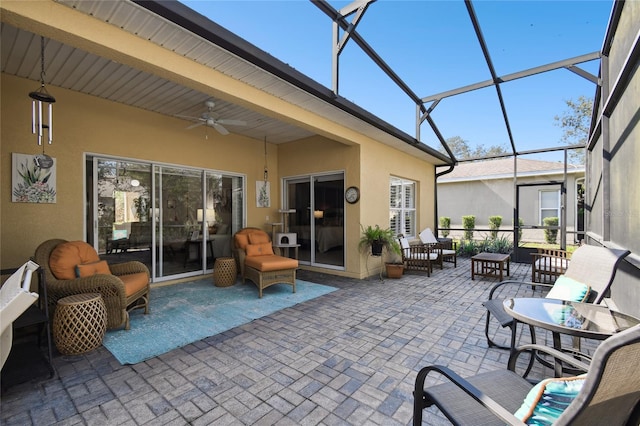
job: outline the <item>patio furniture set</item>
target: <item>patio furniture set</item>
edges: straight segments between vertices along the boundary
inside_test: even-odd
[[[563,253],[535,253],[532,277],[556,277],[556,283],[503,281],[495,285],[483,305],[487,308],[485,331],[488,346],[511,350],[507,369],[489,372],[465,379],[445,366],[433,365],[422,368],[416,376],[414,395],[414,425],[422,424],[422,409],[435,405],[454,424],[521,424],[535,417],[549,420],[555,424],[598,424],[606,417],[610,423],[613,417],[637,423],[640,416],[640,370],[634,367],[640,348],[640,319],[610,309],[604,302],[619,264],[630,252],[591,246],[580,246],[570,259]],[[53,310],[53,334],[56,345],[62,354],[80,354],[101,346],[106,328],[129,327],[128,311],[132,309],[149,309],[149,277],[145,265],[106,265],[87,243],[50,240],[37,247],[35,258],[42,266],[32,262],[19,269],[17,284],[24,290],[12,292],[33,302],[28,286],[33,271],[38,271],[49,292],[44,291],[44,307]],[[243,280],[248,279],[254,282],[261,298],[264,289],[276,283],[290,284],[294,293],[297,260],[275,255],[268,234],[258,228],[244,228],[234,235],[234,257],[217,258],[214,272],[214,284],[223,287],[233,285],[239,272]],[[434,243],[426,232],[427,244],[408,244],[406,238],[400,237],[404,261],[430,274],[434,263],[441,264],[447,256],[456,267],[455,250],[447,248],[440,240]],[[472,261],[472,280],[477,263],[491,270],[487,275],[502,276],[504,265],[509,275],[508,260],[481,256]],[[526,379],[535,360],[554,368],[555,377],[535,385]],[[489,332],[492,316],[499,326],[511,328],[510,346],[499,345],[491,339]],[[503,297],[501,292],[507,287],[528,285],[540,292],[540,297],[526,298]],[[10,286],[3,287],[3,325],[16,321],[24,309],[10,311],[4,308]],[[580,352],[579,338],[603,340],[592,357]],[[531,337],[531,344],[518,345],[516,337],[518,323],[528,325]],[[553,348],[536,343],[536,328],[550,331],[553,337]],[[516,370],[520,356],[525,352],[531,354],[525,372],[519,375]],[[439,374],[446,382],[425,389],[425,381],[430,374]],[[574,348],[563,347],[561,335],[574,336]],[[6,359],[5,352],[8,327],[3,327],[3,364]],[[567,372],[584,374],[566,377]],[[69,276],[69,268],[75,269],[74,276]],[[612,406],[597,403],[604,399]],[[555,408],[548,410],[549,400]],[[562,268],[564,273],[552,275]]]
[[[420,239],[419,242],[410,242],[407,238],[402,235],[397,236],[401,250],[402,262],[406,269],[413,270],[426,271],[429,277],[433,270],[433,264],[437,264],[443,270],[443,262],[453,263],[453,267],[457,267],[457,243],[449,239],[437,239],[429,227],[419,234]]]
[[[603,424],[636,425],[640,423],[640,371],[636,366],[640,350],[640,319],[612,309],[605,300],[620,262],[631,252],[592,246],[580,246],[568,262],[566,253],[535,253],[534,261],[541,260],[532,270],[532,277],[556,277],[555,283],[501,281],[491,289],[488,301],[483,303],[486,309],[485,333],[488,346],[511,350],[507,368],[464,378],[445,366],[431,365],[423,368],[417,373],[414,392],[414,425],[422,425],[423,409],[435,406],[454,424],[511,424],[598,425]],[[545,297],[498,297],[502,290],[511,286],[528,286],[541,292],[549,290]],[[491,316],[503,327],[511,327],[510,346],[497,345],[490,337]],[[533,384],[526,378],[536,360],[554,369],[554,377]],[[580,338],[603,340],[592,356],[580,352]],[[517,323],[528,325],[532,343],[519,345],[517,341]],[[536,328],[552,332],[553,348],[536,343]],[[525,353],[531,354],[523,374],[516,373],[519,357]],[[425,388],[426,377],[436,375],[444,382]],[[563,347],[561,335],[571,336],[574,346],[570,348]],[[540,274],[544,268],[550,266],[555,270]],[[564,274],[555,274],[558,268],[564,268]]]

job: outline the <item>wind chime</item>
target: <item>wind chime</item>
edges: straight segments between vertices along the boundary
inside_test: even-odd
[[[41,85],[39,89],[28,94],[32,101],[32,134],[37,134],[38,145],[43,146],[43,151],[41,155],[36,155],[34,160],[37,167],[45,169],[53,166],[53,159],[49,156],[45,154],[43,142],[44,131],[46,130],[48,143],[50,146],[52,143],[52,107],[56,100],[53,96],[49,94],[45,87],[44,53],[45,46],[44,37],[41,37],[41,71],[40,75]],[[43,112],[43,104],[46,104],[47,114],[48,120],[44,123],[45,115]]]
[[[267,142],[266,137],[265,135],[264,142],[264,178],[265,186],[268,180],[268,176],[267,157]]]

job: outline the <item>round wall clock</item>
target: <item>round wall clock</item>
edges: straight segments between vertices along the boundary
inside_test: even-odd
[[[345,193],[345,197],[346,201],[352,204],[356,203],[359,199],[360,195],[359,187],[351,186],[346,189]]]

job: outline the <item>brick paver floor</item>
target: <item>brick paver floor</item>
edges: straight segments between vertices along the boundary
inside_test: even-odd
[[[435,269],[431,277],[419,272],[408,272],[399,280],[373,278],[357,280],[299,270],[298,278],[339,287],[338,291],[280,311],[218,335],[205,339],[136,365],[121,365],[103,346],[82,356],[54,356],[55,377],[13,386],[3,392],[0,405],[2,425],[81,425],[210,425],[406,425],[412,422],[413,385],[417,371],[427,364],[441,364],[452,368],[464,377],[482,371],[507,368],[508,351],[487,348],[484,336],[484,309],[481,305],[496,279],[470,279],[470,259],[460,259],[456,269],[447,264],[443,270]],[[509,279],[528,280],[531,272],[528,265],[513,263]],[[434,407],[425,411],[425,425],[449,424]],[[532,376],[551,375],[549,371],[537,367]],[[501,337],[508,338],[508,332],[500,330]]]

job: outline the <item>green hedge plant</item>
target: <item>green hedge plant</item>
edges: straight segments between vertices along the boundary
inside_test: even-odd
[[[497,215],[495,216],[490,216],[489,219],[489,223],[491,231],[491,237],[495,240],[498,236],[498,231],[501,225],[502,220],[502,216]]]
[[[556,244],[557,240],[557,236],[558,230],[556,229],[545,229],[544,231],[545,239],[546,243],[551,244]],[[543,226],[558,226],[559,222],[559,217],[547,217],[543,219]]]
[[[439,218],[440,231],[441,235],[445,238],[449,235],[450,231],[450,226],[451,220],[450,222],[450,217],[444,217],[444,216]]]
[[[465,228],[464,235],[464,239],[467,240],[472,240],[473,238],[473,230],[475,227],[475,216],[473,215],[464,215],[466,216],[462,216],[463,226],[464,230]]]

